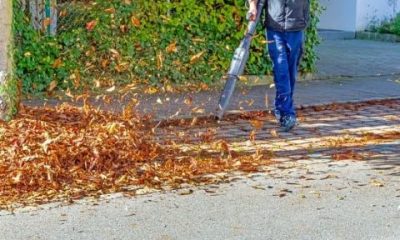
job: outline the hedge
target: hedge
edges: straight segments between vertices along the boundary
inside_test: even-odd
[[[30,23],[30,17],[26,11],[22,11],[18,0],[14,0],[14,9],[15,75],[22,83],[22,91],[26,94],[38,93],[58,89],[74,89],[103,87],[113,84],[123,84],[137,82],[150,84],[181,83],[189,81],[211,83],[219,79],[228,68],[233,52],[243,35],[246,11],[244,0],[152,0],[111,0],[69,1],[59,4],[57,35],[49,36],[45,33],[34,29]],[[248,74],[263,75],[271,72],[271,65],[267,55],[264,33],[260,25],[259,33],[254,39],[246,72]],[[316,57],[314,48],[318,42],[316,26],[320,8],[317,0],[312,0],[312,19],[306,35],[306,49],[302,65],[302,71],[310,72],[314,70]]]

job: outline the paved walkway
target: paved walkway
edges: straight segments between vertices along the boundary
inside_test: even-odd
[[[342,76],[354,77],[359,76],[367,76],[371,77],[375,76],[395,74],[400,74],[400,43],[393,43],[364,40],[333,40],[331,41],[325,41],[317,48],[319,59],[317,65],[319,78],[334,78]]]

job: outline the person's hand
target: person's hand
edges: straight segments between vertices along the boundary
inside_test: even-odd
[[[247,14],[248,20],[253,21],[257,20],[256,19],[257,13],[256,1],[254,0],[250,0],[249,6],[249,10]]]

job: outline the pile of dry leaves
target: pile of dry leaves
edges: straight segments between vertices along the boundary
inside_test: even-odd
[[[155,188],[159,188],[165,185],[176,187],[185,182],[203,182],[207,181],[205,174],[231,170],[256,171],[259,164],[265,164],[269,161],[267,157],[259,153],[252,155],[239,157],[229,150],[227,143],[219,140],[211,145],[214,147],[212,156],[203,153],[191,154],[182,152],[177,144],[168,145],[160,144],[155,141],[150,119],[140,117],[130,110],[125,110],[120,116],[94,109],[87,105],[80,108],[67,105],[62,105],[55,108],[21,108],[19,115],[9,123],[0,122],[0,208],[6,208],[13,204],[31,204],[48,202],[52,200],[71,200],[78,199],[84,196],[96,196],[101,194],[119,191],[125,191],[125,186],[147,186]]]

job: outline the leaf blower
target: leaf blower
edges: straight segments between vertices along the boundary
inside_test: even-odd
[[[250,18],[249,14],[247,14],[247,19],[249,21],[245,35],[241,41],[239,47],[235,49],[234,55],[231,62],[230,68],[228,72],[225,77],[226,81],[224,88],[220,96],[217,111],[215,116],[218,120],[222,120],[224,114],[229,104],[231,98],[234,92],[235,86],[239,76],[243,74],[244,69],[249,56],[249,51],[251,42],[253,37],[256,30],[257,25],[260,20],[266,0],[259,0],[257,4],[257,13],[255,19],[252,21]]]

